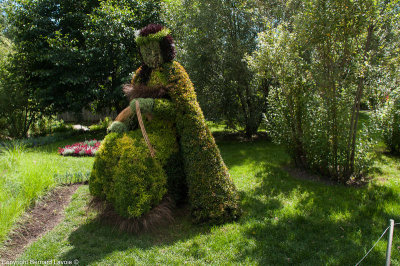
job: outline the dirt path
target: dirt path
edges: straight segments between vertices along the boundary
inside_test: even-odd
[[[72,194],[76,191],[80,184],[73,185],[59,187],[50,192],[47,196],[26,213],[25,217],[19,222],[16,229],[11,234],[3,249],[0,250],[0,259],[6,261],[13,261],[20,255],[29,244],[35,241],[47,232],[53,229],[64,217],[64,208],[70,203]]]

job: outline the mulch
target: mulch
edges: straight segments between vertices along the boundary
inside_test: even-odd
[[[46,195],[43,199],[35,204],[31,209],[27,211],[23,218],[18,222],[16,227],[8,237],[8,239],[5,243],[4,247],[0,250],[0,258],[4,261],[14,261],[24,250],[29,244],[35,241],[47,232],[53,229],[58,224],[59,224],[64,217],[64,208],[71,202],[71,197],[81,184],[73,184],[73,185],[57,187]]]
[[[330,186],[346,186],[358,188],[362,188],[370,182],[371,178],[365,177],[366,178],[356,179],[350,180],[345,183],[341,183],[337,181],[329,179],[328,177],[324,177],[316,174],[314,174],[306,170],[297,168],[292,166],[284,166],[283,169],[288,172],[291,176],[297,179],[305,180],[309,180],[315,182],[324,184]]]
[[[322,183],[326,185],[332,186],[339,185],[338,183],[332,180],[327,179],[329,178],[324,178],[318,175],[310,173],[311,172],[301,169],[294,167],[286,166],[282,168],[288,172],[291,176],[297,179],[306,180]]]
[[[165,196],[159,204],[148,212],[140,217],[136,218],[126,218],[119,215],[109,203],[94,197],[92,199],[89,204],[87,211],[93,210],[98,212],[97,219],[98,222],[111,226],[123,232],[138,234],[149,232],[154,232],[161,227],[174,223],[174,211],[176,210],[174,201],[169,196]]]

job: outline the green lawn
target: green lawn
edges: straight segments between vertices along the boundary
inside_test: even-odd
[[[63,177],[67,173],[86,173],[90,171],[94,160],[93,158],[85,157],[80,158],[72,157],[63,157],[57,154],[58,148],[76,142],[85,140],[86,136],[76,136],[76,137],[53,143],[42,147],[32,148],[25,148],[18,146],[8,149],[4,152],[0,153],[0,243],[4,240],[6,236],[15,223],[27,208],[50,189],[57,185],[55,180],[55,176]]]
[[[79,259],[81,265],[92,264],[219,264],[223,265],[242,264],[276,265],[289,264],[320,265],[342,265],[355,264],[375,242],[387,226],[390,218],[400,223],[400,201],[399,166],[400,158],[387,156],[379,152],[376,161],[375,181],[363,188],[334,186],[293,178],[281,167],[289,163],[289,158],[281,146],[274,145],[265,141],[255,142],[218,142],[222,155],[240,192],[244,215],[239,221],[219,226],[201,225],[193,225],[187,215],[178,216],[174,224],[166,228],[161,228],[155,232],[138,235],[121,233],[109,226],[100,225],[94,218],[94,213],[86,213],[86,206],[89,196],[87,186],[83,186],[78,190],[66,211],[66,217],[64,221],[38,241],[29,246],[20,259],[46,260],[50,259],[69,260]],[[385,260],[386,236],[368,256],[364,265],[383,265]],[[400,265],[400,233],[395,229],[392,256],[392,265]],[[70,165],[75,160],[84,169],[90,168],[90,159],[66,158],[56,164]],[[40,152],[53,154],[57,145],[42,149]]]

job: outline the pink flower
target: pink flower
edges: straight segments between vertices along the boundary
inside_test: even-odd
[[[98,149],[99,149],[101,142],[96,140],[92,140],[88,141],[82,142],[71,144],[73,145],[67,145],[63,148],[59,147],[57,152],[61,155],[66,156],[94,156]],[[71,151],[69,153],[67,149]]]

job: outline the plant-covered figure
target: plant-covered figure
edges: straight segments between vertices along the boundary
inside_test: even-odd
[[[150,24],[141,30],[136,39],[144,63],[135,73],[130,84],[124,87],[124,92],[130,100],[130,106],[121,112],[109,128],[110,133],[103,142],[96,157],[90,181],[90,190],[93,195],[110,202],[122,217],[139,217],[157,205],[167,193],[179,203],[188,200],[194,221],[220,223],[236,219],[240,214],[237,192],[211,133],[207,126],[202,112],[196,98],[194,88],[185,70],[178,62],[174,61],[175,53],[173,41],[169,30],[159,25]],[[142,116],[143,124],[138,126],[138,116]]]

